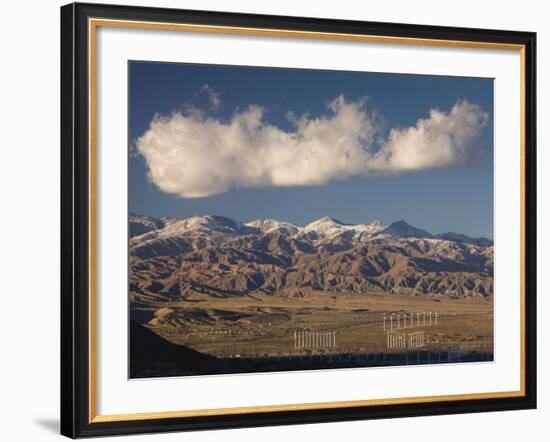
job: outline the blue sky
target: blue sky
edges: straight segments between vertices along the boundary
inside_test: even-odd
[[[129,137],[133,146],[129,162],[129,207],[131,212],[156,216],[191,216],[199,214],[218,214],[244,221],[260,218],[273,218],[303,225],[327,215],[349,223],[366,223],[376,219],[388,224],[403,219],[411,224],[434,233],[451,231],[493,238],[493,81],[489,79],[223,66],[130,62],[129,67]],[[252,103],[263,108],[260,128],[246,126],[236,137],[248,144],[244,152],[278,152],[277,140],[289,133],[300,140],[289,152],[297,152],[295,164],[274,159],[274,166],[261,164],[258,174],[247,177],[245,168],[233,154],[219,161],[208,128],[217,128],[220,149],[234,149],[236,145],[227,140],[228,125],[240,113],[249,117],[257,114],[246,111]],[[418,140],[419,131],[408,132],[406,128],[418,128],[418,119],[430,119],[430,110],[435,108],[445,113],[450,112],[460,99],[478,106],[464,108],[457,123],[449,118],[446,128],[433,128],[448,136],[456,152],[451,159],[428,159],[410,170],[395,158],[417,159],[419,155],[397,156],[412,152],[411,142],[419,144],[424,156],[431,145]],[[349,161],[336,170],[322,158],[333,146],[319,137],[318,125],[325,124],[330,131],[337,124],[333,114],[345,116],[347,111],[369,123],[367,135],[362,134]],[[312,142],[326,177],[320,184],[306,174],[299,186],[301,157],[297,149],[308,149]],[[364,158],[362,145],[369,145],[373,156],[380,150],[391,152],[382,165]],[[180,182],[180,171],[171,161],[175,154],[174,164],[182,164],[181,176],[188,175],[196,160],[197,178],[193,181]],[[297,117],[307,115],[304,130],[297,130],[289,111]],[[478,112],[478,124],[482,119],[479,109],[488,116],[483,125],[471,123],[468,112]],[[195,154],[203,149],[206,157],[189,156],[185,143],[192,140]],[[476,136],[466,137],[453,128],[458,124],[469,124],[464,131],[474,131]],[[345,101],[335,110],[327,109],[327,105],[341,95]],[[153,132],[150,125],[156,114],[165,118]],[[387,141],[392,128],[398,131],[392,142]],[[171,181],[158,175],[168,169]],[[428,124],[437,125],[440,119],[435,115]],[[157,177],[148,179],[147,172],[154,169]],[[365,161],[365,166],[355,167],[356,161]],[[180,112],[182,119],[171,118]],[[157,160],[162,147],[163,159]],[[344,142],[339,148],[347,150]]]

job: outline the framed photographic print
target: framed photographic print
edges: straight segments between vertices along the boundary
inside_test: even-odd
[[[71,4],[61,8],[61,154],[62,239],[61,248],[61,432],[72,437],[320,422],[535,408],[536,404],[535,33],[88,4]]]

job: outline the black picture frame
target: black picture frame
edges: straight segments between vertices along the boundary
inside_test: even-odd
[[[72,3],[61,8],[61,434],[72,438],[124,434],[229,428],[433,415],[536,408],[536,123],[536,33],[525,32],[321,19],[157,8]],[[90,187],[88,173],[90,162],[88,149],[89,131],[89,31],[88,18],[98,18],[167,23],[178,23],[262,29],[273,29],[322,33],[349,34],[452,41],[522,45],[524,53],[524,245],[524,353],[524,395],[520,396],[328,408],[313,410],[276,411],[189,417],[154,417],[136,420],[95,421],[91,419],[90,374],[88,369],[90,361],[90,317],[89,290],[90,246],[88,234],[90,223]]]

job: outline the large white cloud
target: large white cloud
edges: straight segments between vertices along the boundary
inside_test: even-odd
[[[459,100],[447,114],[433,108],[430,112],[430,117],[426,119],[419,119],[414,127],[391,129],[388,138],[370,163],[372,167],[381,171],[398,172],[465,165],[480,157],[482,151],[476,142],[482,127],[487,124],[488,116],[480,107],[465,100]]]
[[[367,109],[367,100],[347,101],[341,95],[329,103],[327,115],[316,117],[303,116],[299,118],[290,117],[294,127],[292,131],[286,131],[265,121],[263,107],[251,105],[247,109],[237,112],[227,121],[214,118],[200,112],[174,113],[168,116],[156,115],[148,129],[136,142],[137,149],[147,163],[149,179],[162,191],[188,198],[207,196],[225,192],[234,187],[301,186],[319,185],[356,175],[374,173],[395,173],[466,164],[477,155],[479,146],[473,144],[489,117],[480,107],[463,100],[458,102],[448,113],[432,110],[428,119],[419,119],[415,127],[390,130],[388,139],[376,141],[381,131],[375,115]]]

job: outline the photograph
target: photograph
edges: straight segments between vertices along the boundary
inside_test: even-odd
[[[502,294],[494,291],[494,172],[493,78],[182,63],[128,60],[128,326],[129,378],[140,378],[304,370],[443,364],[477,364],[494,362],[494,300]]]

